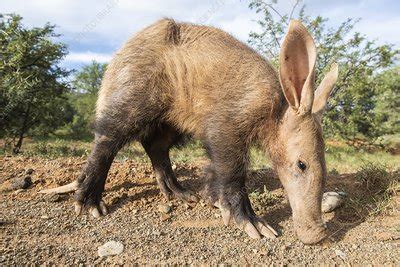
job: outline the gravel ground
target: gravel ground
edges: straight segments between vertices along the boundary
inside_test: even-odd
[[[65,265],[111,263],[119,264],[132,263],[170,263],[189,264],[212,263],[245,264],[313,264],[317,263],[330,264],[400,264],[400,199],[396,196],[394,210],[378,216],[361,216],[345,206],[334,212],[324,215],[331,233],[329,239],[320,245],[306,246],[299,242],[293,233],[289,207],[283,191],[272,172],[268,170],[260,170],[252,174],[251,191],[263,192],[264,180],[269,193],[253,193],[251,198],[256,211],[260,216],[264,216],[280,233],[280,237],[274,240],[252,240],[233,225],[224,226],[218,210],[207,206],[202,202],[191,206],[176,200],[165,202],[156,185],[150,165],[127,160],[114,162],[110,172],[104,198],[109,207],[110,214],[97,220],[85,215],[78,217],[74,215],[71,195],[46,195],[38,194],[39,190],[65,184],[73,180],[78,176],[85,158],[63,158],[52,160],[37,158],[15,157],[2,157],[0,163],[0,265],[45,264],[61,264]],[[203,163],[178,165],[176,171],[182,184],[194,190],[201,188]],[[351,196],[356,189],[352,175],[337,175],[328,179],[328,188],[332,190],[344,190]],[[123,244],[124,250],[120,255],[103,257],[98,256],[98,247],[109,241],[115,241]],[[32,183],[27,189],[12,189],[12,179],[30,176]],[[171,205],[171,212],[165,213],[160,211],[160,204]]]

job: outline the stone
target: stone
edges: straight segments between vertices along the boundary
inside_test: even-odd
[[[104,257],[118,255],[122,253],[124,249],[124,247],[122,243],[115,241],[109,241],[102,245],[103,246],[98,247],[98,254],[100,257]]]
[[[164,204],[159,204],[158,206],[158,210],[161,212],[166,214],[172,211],[172,210],[171,206]]]
[[[323,195],[321,207],[321,211],[325,213],[331,212],[337,208],[343,205],[344,201],[344,195],[339,193],[343,193],[342,192],[336,193],[338,192],[325,192]]]
[[[136,215],[138,213],[138,209],[132,209],[131,212],[132,215]]]
[[[32,185],[32,181],[31,176],[25,176],[23,177],[17,177],[10,179],[6,181],[2,184],[0,186],[0,192],[4,192],[17,190],[22,189],[26,189],[30,186]]]
[[[30,186],[32,185],[32,181],[31,176],[28,175],[28,176],[17,178],[13,180],[12,185],[14,190],[19,189],[26,189]]]
[[[345,260],[347,255],[341,250],[337,249],[335,251],[336,256],[337,256],[343,260]]]

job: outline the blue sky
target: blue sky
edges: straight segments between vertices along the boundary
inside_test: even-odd
[[[250,31],[257,31],[257,25],[255,21],[259,16],[248,8],[249,0],[206,0],[202,1],[176,0],[87,0],[33,0],[29,1],[15,0],[0,0],[0,13],[16,13],[22,15],[26,26],[43,26],[47,21],[58,26],[56,31],[62,35],[61,41],[68,45],[69,54],[62,63],[67,68],[78,68],[94,60],[105,62],[109,61],[115,51],[133,34],[142,28],[162,17],[171,17],[179,21],[185,21],[212,25],[224,29],[245,42]],[[355,29],[380,43],[391,43],[400,48],[400,0],[320,0],[304,0],[309,15],[321,15],[329,19],[332,26],[336,25],[348,18],[362,18]],[[280,0],[277,9],[282,13],[288,12],[293,4],[294,0]]]

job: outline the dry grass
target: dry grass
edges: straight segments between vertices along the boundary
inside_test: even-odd
[[[362,166],[359,171],[355,173],[355,180],[359,188],[358,193],[354,197],[350,199],[349,203],[354,206],[354,210],[358,212],[366,212],[370,215],[376,215],[380,213],[388,211],[393,208],[396,208],[393,205],[392,198],[400,193],[400,170],[390,171],[389,172],[387,166],[371,163]]]

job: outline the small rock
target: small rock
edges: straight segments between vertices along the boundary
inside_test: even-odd
[[[337,249],[335,251],[336,256],[337,256],[343,260],[345,260],[347,255],[341,250]]]
[[[103,245],[99,247],[98,248],[98,255],[101,257],[111,256],[120,254],[123,252],[124,248],[123,244],[119,242],[115,241],[111,241],[107,242]]]
[[[138,209],[132,209],[131,211],[132,215],[134,215],[138,213]]]
[[[163,213],[167,214],[167,213],[171,212],[172,209],[171,206],[164,204],[159,204],[158,206],[158,210]]]
[[[6,181],[2,184],[0,186],[0,192],[4,192],[22,189],[26,189],[33,184],[30,176],[26,176],[24,177],[16,177]]]
[[[175,171],[177,168],[176,164],[174,164],[171,166],[173,171]]]
[[[327,213],[332,211],[341,206],[344,202],[344,196],[345,196],[343,192],[338,192],[340,193],[334,192],[325,192],[323,195],[321,207],[322,212]]]
[[[153,233],[153,235],[158,236],[162,235],[161,234],[161,232],[157,230],[154,230]]]
[[[17,178],[13,180],[12,185],[14,190],[19,189],[27,189],[28,187],[32,185],[32,181],[31,176],[30,177],[29,175],[22,178]]]

